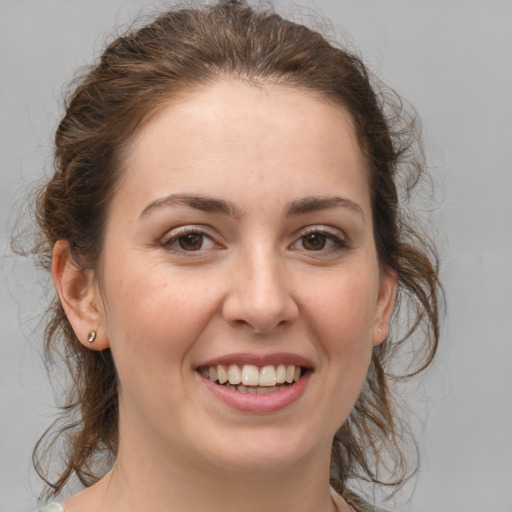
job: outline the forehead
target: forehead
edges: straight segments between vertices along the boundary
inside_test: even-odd
[[[149,202],[157,193],[186,192],[192,184],[199,193],[214,193],[213,187],[225,191],[226,182],[234,180],[245,186],[271,188],[284,185],[289,193],[295,188],[298,195],[308,195],[324,192],[329,181],[333,183],[343,176],[344,183],[350,182],[367,192],[367,165],[358,144],[351,116],[343,107],[334,104],[315,93],[295,87],[282,85],[251,85],[239,82],[219,81],[213,85],[197,90],[163,106],[139,132],[125,153],[125,174],[121,188],[127,187]],[[324,191],[306,190],[316,187],[315,182]]]

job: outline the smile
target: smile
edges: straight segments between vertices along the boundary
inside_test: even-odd
[[[268,394],[284,390],[300,380],[303,373],[303,367],[290,364],[284,364],[260,366],[248,364],[239,366],[238,364],[202,366],[198,368],[199,373],[204,377],[217,384],[243,393],[254,394]]]

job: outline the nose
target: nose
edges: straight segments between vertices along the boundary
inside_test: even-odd
[[[268,333],[276,329],[290,324],[297,319],[299,311],[298,305],[291,292],[289,282],[277,256],[254,254],[245,258],[241,256],[238,260],[231,276],[230,291],[223,305],[223,315],[225,320],[234,327],[250,329],[255,333]]]

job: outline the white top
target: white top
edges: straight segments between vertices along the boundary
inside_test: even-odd
[[[357,497],[351,505],[356,512],[386,512],[385,510],[374,506],[367,503],[363,500]],[[39,510],[38,512],[66,512],[64,508],[58,503],[53,503]],[[341,497],[331,488],[331,494],[333,498],[339,511],[341,509],[342,501]]]
[[[49,505],[38,511],[39,512],[65,512],[64,508],[58,503],[53,503]]]

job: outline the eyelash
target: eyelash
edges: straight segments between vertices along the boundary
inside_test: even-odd
[[[302,249],[309,253],[315,253],[324,254],[346,250],[350,248],[349,244],[346,239],[341,238],[336,234],[319,226],[312,226],[307,228],[295,242],[290,246],[292,246],[301,242],[303,244],[306,238],[312,235],[320,236],[325,238],[326,243],[330,242],[334,245],[326,249],[323,246],[319,249]]]
[[[220,249],[223,247],[219,244],[217,244],[213,238],[205,233],[203,228],[196,226],[186,226],[172,231],[170,235],[162,240],[161,245],[166,250],[192,257],[212,248]],[[182,247],[177,246],[184,237],[194,235],[201,238],[201,247],[196,250],[188,250]],[[205,248],[203,247],[205,239],[210,240],[212,247]]]
[[[210,249],[221,249],[224,247],[219,244],[210,236],[204,232],[203,228],[196,226],[186,226],[175,230],[167,237],[160,244],[164,249],[190,257],[197,256]],[[320,237],[324,237],[326,245],[332,242],[333,246],[326,248],[322,247],[319,249],[307,249],[303,247],[295,250],[302,250],[306,252],[318,255],[346,250],[350,248],[348,242],[334,233],[318,226],[312,226],[305,229],[297,240],[288,246],[293,249],[293,246],[300,243],[304,244],[305,238],[315,235]],[[189,250],[177,246],[183,238],[191,235],[195,235],[202,240],[200,248]],[[205,239],[210,241],[211,247],[204,248]]]

